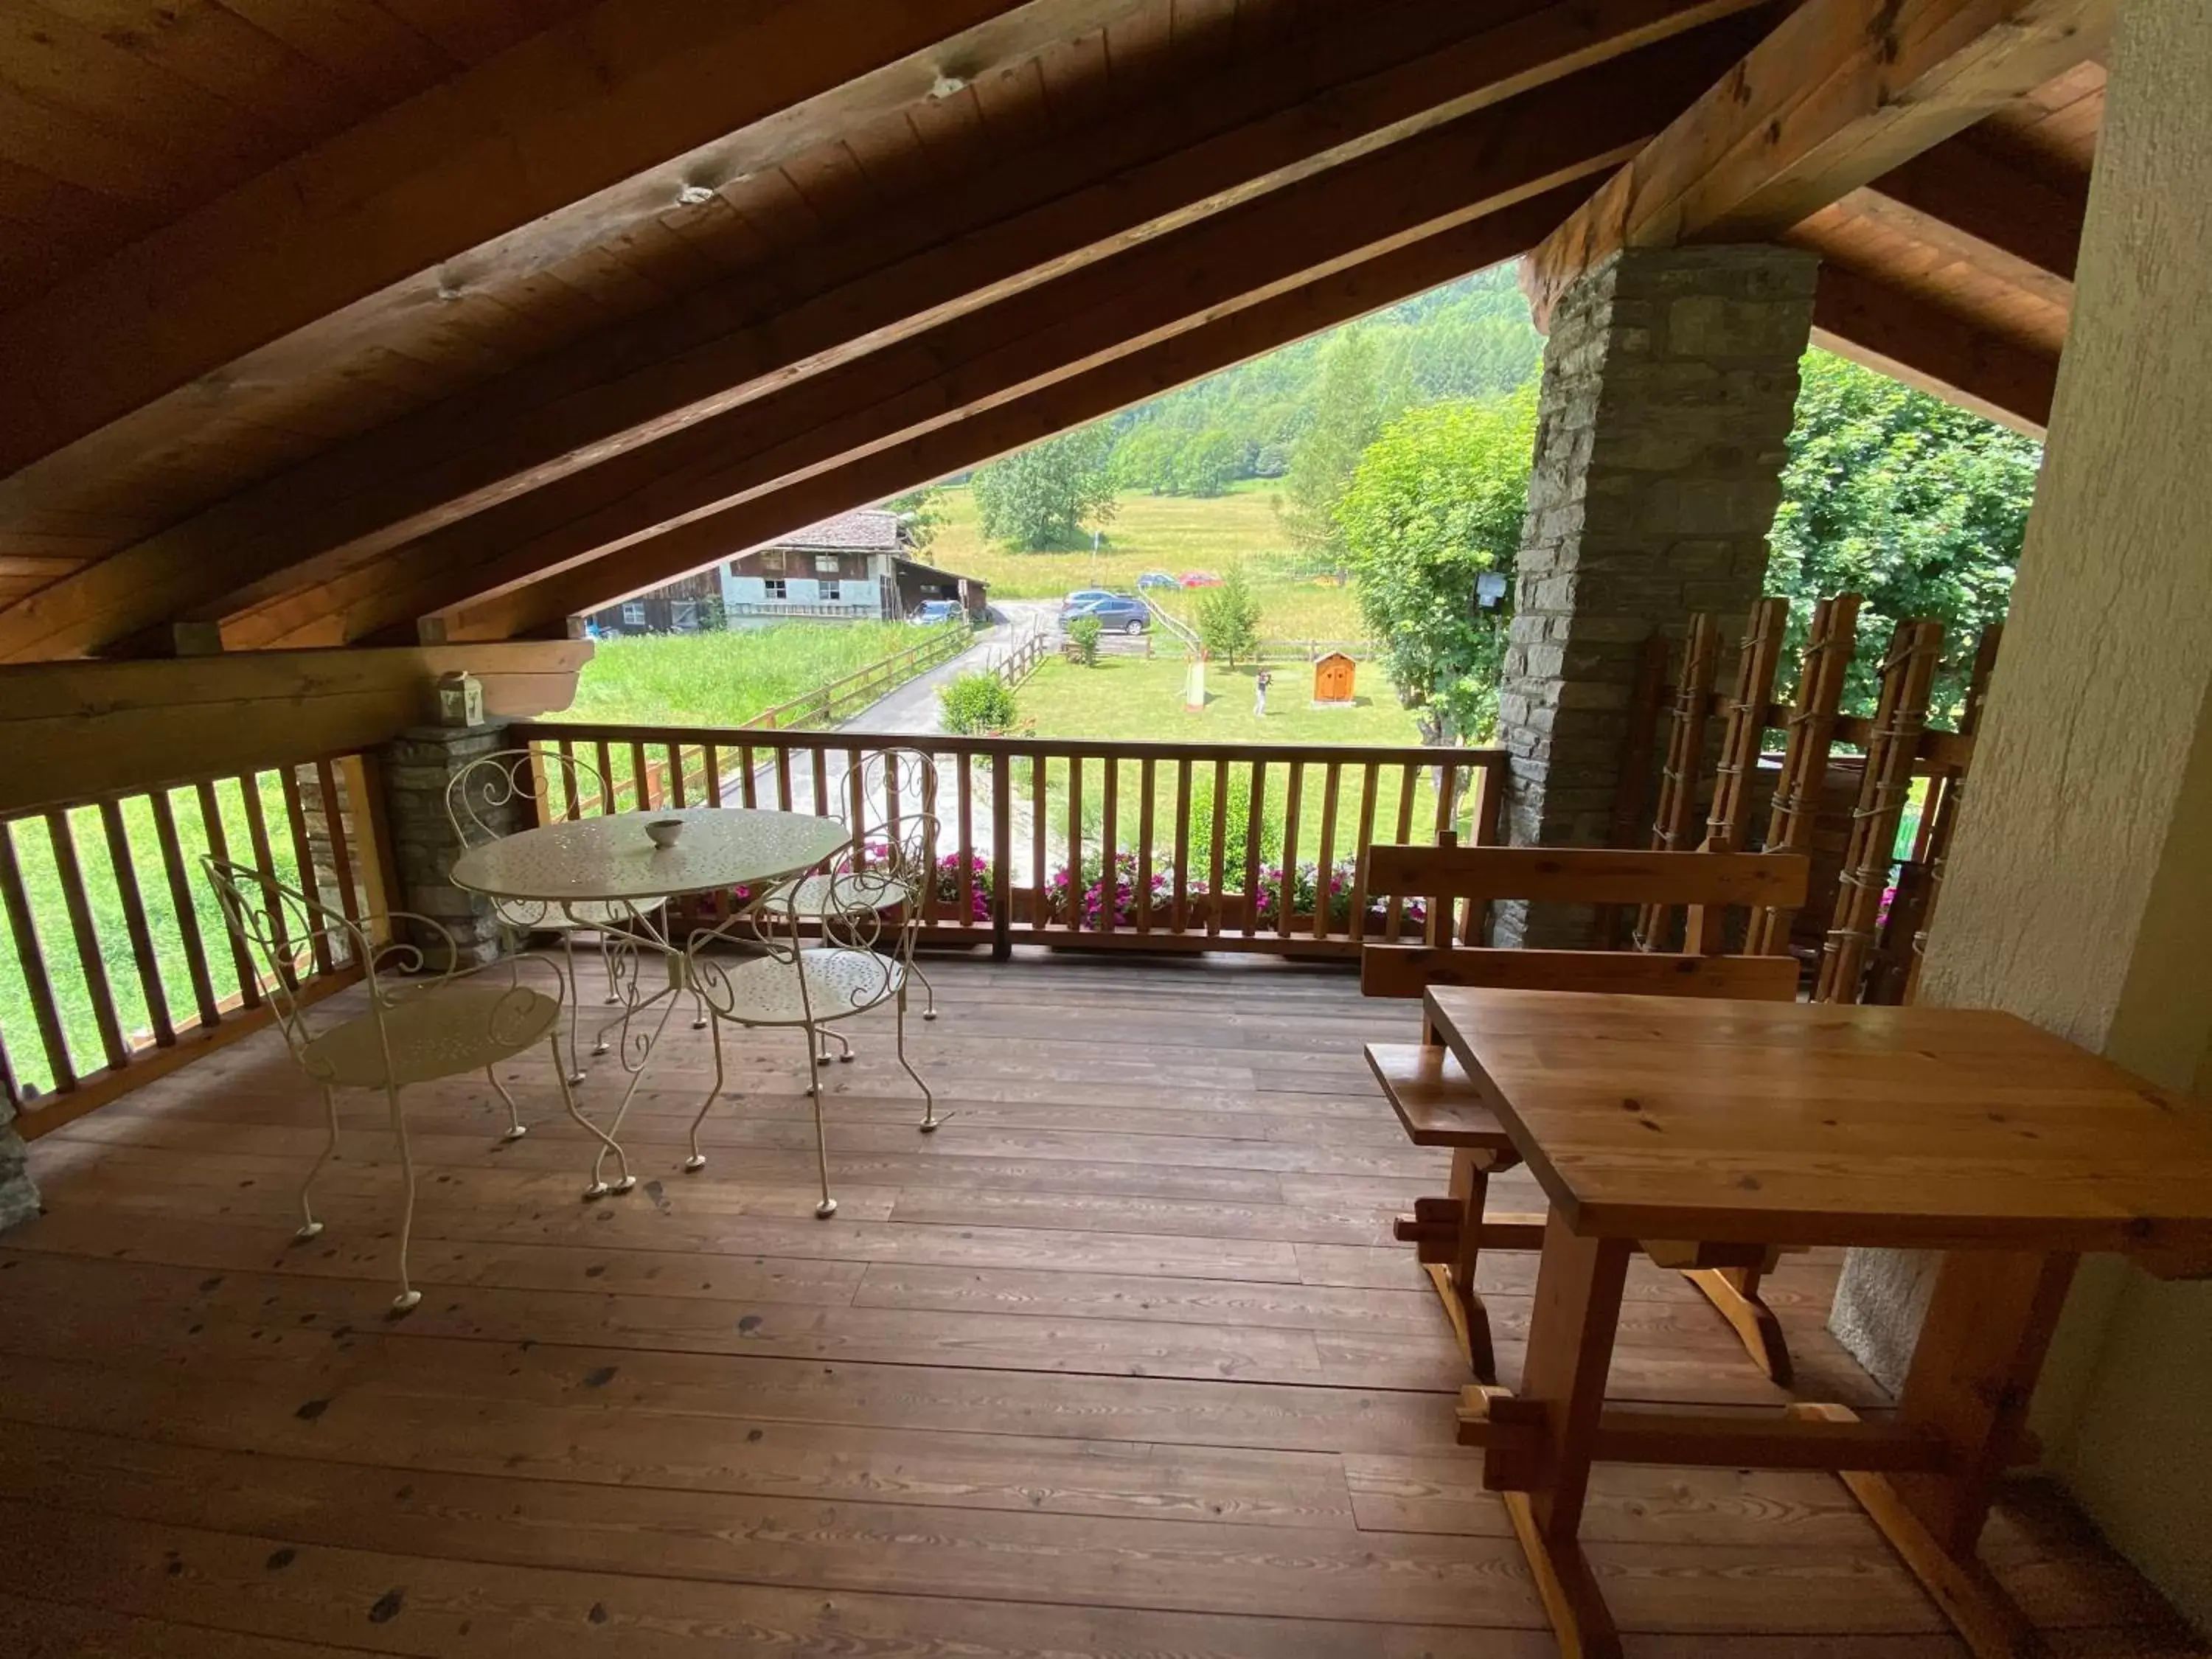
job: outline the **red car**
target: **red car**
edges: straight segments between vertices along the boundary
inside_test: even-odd
[[[1185,589],[1212,586],[1222,585],[1222,578],[1214,574],[1204,572],[1193,572],[1184,574],[1180,580],[1180,586]]]

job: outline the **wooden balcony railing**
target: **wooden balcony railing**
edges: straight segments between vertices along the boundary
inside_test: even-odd
[[[1495,842],[1505,755],[1503,750],[1221,745],[1055,738],[995,738],[530,723],[512,728],[517,740],[590,761],[608,781],[603,798],[560,803],[563,815],[706,805],[769,807],[848,817],[848,781],[872,750],[908,746],[934,755],[939,880],[924,903],[924,938],[936,943],[1017,942],[1162,950],[1226,950],[1310,957],[1355,957],[1363,940],[1414,933],[1423,919],[1403,904],[1371,902],[1359,884],[1364,851],[1374,842],[1431,842],[1449,830],[1468,845]]]
[[[108,793],[0,819],[0,907],[7,923],[0,945],[0,1081],[27,1136],[38,1135],[271,1020],[255,967],[234,945],[197,861],[203,851],[252,866],[356,920],[380,912],[389,857],[371,803],[378,799],[370,760],[337,755],[300,765],[202,778],[168,787]],[[356,981],[362,969],[320,944],[301,992],[311,1000]]]

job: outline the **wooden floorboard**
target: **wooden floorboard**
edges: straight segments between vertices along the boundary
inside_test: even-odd
[[[819,1221],[803,1061],[790,1034],[725,1036],[728,1095],[708,1121],[706,1170],[683,1172],[688,1125],[713,1076],[708,1038],[676,1024],[624,1132],[641,1186],[621,1200],[580,1201],[589,1143],[562,1116],[537,1057],[504,1069],[533,1129],[503,1145],[501,1108],[481,1082],[422,1088],[407,1109],[422,1183],[412,1257],[423,1304],[392,1316],[398,1149],[379,1101],[354,1101],[319,1194],[324,1236],[295,1243],[296,1184],[323,1144],[318,1103],[272,1036],[244,1041],[35,1143],[49,1213],[0,1239],[0,1654],[323,1659],[337,1653],[1131,1659],[1538,1659],[1554,1651],[1503,1510],[1453,1436],[1461,1367],[1440,1308],[1389,1219],[1445,1182],[1444,1155],[1408,1147],[1366,1078],[1359,1045],[1405,1035],[1410,1006],[1364,1001],[1344,974],[1264,963],[1024,956],[933,963],[942,1017],[909,1034],[950,1122],[927,1139],[884,1028],[855,1021],[860,1058],[824,1072],[837,1216]],[[1962,1650],[1838,1483],[1825,1475],[1602,1469],[1585,1533],[1638,1659],[1956,1659]],[[2027,1492],[1992,1524],[1988,1555],[2063,1656],[2184,1651],[2156,1596],[2059,1506]],[[1679,1274],[1633,1269],[1610,1387],[1617,1396],[1742,1406],[1782,1400]],[[1838,1261],[1794,1256],[1768,1281],[1808,1397],[1887,1403],[1823,1328]],[[1481,1271],[1507,1380],[1517,1368],[1534,1285],[1534,1258],[1490,1255]],[[600,1060],[582,1098],[604,1115],[622,1074]],[[1493,1183],[1501,1208],[1541,1204],[1519,1170]]]

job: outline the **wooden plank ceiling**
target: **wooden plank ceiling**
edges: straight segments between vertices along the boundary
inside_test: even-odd
[[[0,0],[0,661],[557,635],[569,615],[760,539],[990,455],[1539,244],[1788,21],[1802,34],[1845,0],[915,0],[911,3],[567,0]],[[1823,341],[2032,429],[2047,413],[2102,100],[2100,37],[2039,41],[2040,79],[1895,149],[1887,170],[1798,197],[1779,234],[1823,254]],[[2003,58],[2039,0],[1897,0],[1886,16],[1936,15],[1942,48]]]

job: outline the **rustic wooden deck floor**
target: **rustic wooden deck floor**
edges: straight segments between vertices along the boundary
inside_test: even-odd
[[[745,1098],[713,1121],[708,1169],[681,1174],[682,1127],[705,1083],[706,1038],[678,1027],[631,1121],[641,1188],[624,1199],[580,1203],[584,1142],[535,1068],[515,1067],[532,1133],[502,1147],[489,1089],[453,1085],[413,1096],[416,1155],[427,1164],[416,1243],[421,1308],[388,1316],[396,1150],[366,1097],[349,1104],[344,1160],[328,1172],[324,1237],[292,1244],[295,1185],[320,1142],[316,1102],[272,1036],[254,1038],[40,1140],[33,1152],[50,1212],[0,1243],[0,1652],[301,1658],[345,1652],[482,1656],[1177,1656],[1179,1659],[1530,1659],[1553,1650],[1502,1510],[1452,1437],[1460,1366],[1409,1249],[1387,1242],[1390,1214],[1443,1182],[1442,1157],[1407,1147],[1361,1066],[1359,1042],[1409,1030],[1410,1006],[1363,1002],[1350,978],[1267,963],[1158,964],[1039,957],[935,964],[944,1015],[915,1042],[953,1121],[925,1139],[882,1023],[855,1022],[862,1058],[828,1073],[840,1214],[816,1221],[798,1041],[787,1033],[732,1040]],[[1963,1651],[1836,1482],[1826,1476],[1606,1470],[1585,1530],[1634,1653],[1650,1659],[1947,1659]],[[2048,1502],[2022,1501],[1992,1526],[1988,1554],[2063,1655],[2178,1651],[2157,1599]],[[1716,1316],[1674,1277],[1639,1267],[1613,1379],[1617,1395],[1738,1402],[1771,1398]],[[1822,1330],[1834,1261],[1797,1259],[1771,1280],[1810,1394],[1879,1406],[1880,1396]],[[1491,1257],[1485,1272],[1508,1382],[1518,1369],[1534,1260]],[[584,1098],[604,1104],[614,1085],[603,1061]]]

